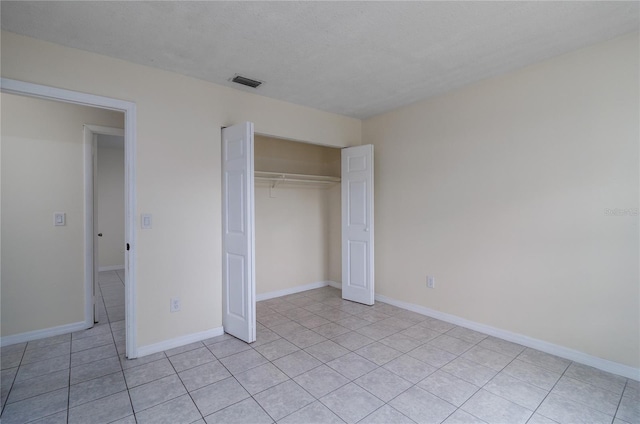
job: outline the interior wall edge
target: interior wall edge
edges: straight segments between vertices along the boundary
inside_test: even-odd
[[[340,289],[342,288],[342,283],[340,282],[332,281],[328,281],[328,285],[335,288]]]

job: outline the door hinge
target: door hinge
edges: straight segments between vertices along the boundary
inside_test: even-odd
[[[129,251],[130,250],[130,246],[129,243],[126,243],[126,250]]]

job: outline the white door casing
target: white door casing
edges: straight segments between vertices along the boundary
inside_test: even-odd
[[[342,295],[344,299],[370,305],[374,304],[374,239],[373,158],[373,144],[342,149],[341,195],[342,207]]]
[[[0,78],[0,91],[8,93],[105,109],[120,111],[124,113],[125,123],[125,226],[127,249],[125,256],[125,279],[127,283],[125,289],[126,357],[131,359],[138,357],[137,336],[136,295],[136,276],[137,272],[135,219],[136,201],[136,162],[135,157],[136,147],[136,105],[132,102],[26,82],[4,78]],[[93,325],[93,306],[91,285],[92,280],[91,276],[93,269],[87,265],[92,263],[92,231],[87,231],[85,223],[85,283],[87,299],[85,303],[85,322],[88,328]],[[85,192],[90,189],[90,178],[85,178]],[[91,221],[92,212],[86,214],[85,221]],[[86,210],[90,211],[92,206],[87,206]],[[90,175],[85,168],[85,176]],[[92,162],[85,160],[85,164]]]
[[[255,248],[254,215],[254,156],[253,152],[254,138],[253,123],[247,122],[222,129],[222,220],[223,254],[222,263],[223,283],[222,287],[223,305],[223,323],[224,331],[248,343],[254,342],[256,338],[255,289]]]
[[[92,181],[93,215],[93,222],[92,226],[93,238],[93,295],[94,323],[98,323],[100,321],[99,310],[96,300],[99,289],[98,286],[99,264],[99,255],[98,251],[99,247],[98,230],[99,232],[98,217],[98,176],[97,172],[98,160],[98,152],[97,133],[91,132],[91,129],[85,126],[84,131],[90,131],[91,135],[92,162],[93,166],[92,173]]]

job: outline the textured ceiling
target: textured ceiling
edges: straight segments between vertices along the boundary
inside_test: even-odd
[[[332,2],[115,2],[1,1],[2,28],[9,31],[178,73],[270,97],[358,118],[365,118],[592,44],[639,30],[640,2]],[[228,81],[237,74],[264,81],[258,89],[249,89]]]

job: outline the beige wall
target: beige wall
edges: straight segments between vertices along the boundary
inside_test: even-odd
[[[376,145],[376,289],[380,294],[560,345],[637,368],[640,364],[639,216],[607,216],[606,209],[637,209],[639,205],[639,45],[637,34],[569,54],[365,121],[363,125],[363,142]],[[427,274],[435,276],[436,289],[424,287]]]
[[[153,230],[137,231],[137,280],[138,346],[145,346],[182,336],[221,327],[221,212],[220,127],[244,121],[254,121],[256,132],[325,145],[342,146],[359,145],[361,137],[361,121],[296,105],[208,83],[203,81],[9,33],[2,32],[2,77],[96,94],[134,102],[137,106],[137,180],[136,185],[137,213],[153,213]],[[179,313],[169,313],[169,300],[172,296],[181,298],[182,307]]]
[[[328,280],[328,223],[326,209],[326,190],[312,187],[294,186],[284,186],[273,190],[274,197],[270,197],[270,189],[268,184],[258,183],[255,189],[256,267],[256,292],[260,294],[293,288],[299,286]]]
[[[256,171],[278,172],[339,177],[341,172],[341,149],[311,144],[256,135],[254,145],[255,167]]]
[[[259,294],[291,289],[305,285],[330,280],[332,260],[336,253],[340,256],[340,241],[336,247],[334,233],[340,231],[340,221],[330,219],[340,212],[340,196],[336,200],[331,194],[340,188],[339,183],[328,186],[299,183],[282,183],[271,190],[271,182],[257,180],[255,191],[256,245],[256,287]],[[340,177],[340,149],[266,137],[255,136],[255,171],[261,171],[330,176]]]
[[[2,94],[1,135],[1,232],[2,256],[1,307],[2,337],[84,321],[85,284],[84,279],[84,187],[83,124],[122,127],[124,114],[91,108],[17,96]],[[66,226],[54,226],[54,212],[66,212]]]
[[[326,193],[328,212],[328,227],[329,231],[328,238],[328,242],[329,274],[328,279],[332,282],[341,284],[342,280],[342,231],[341,188],[340,183],[328,188]]]
[[[104,147],[99,134],[98,139],[97,193],[98,199],[98,222],[97,231],[104,235],[98,239],[98,263],[100,268],[124,267],[124,259],[125,233],[124,218],[125,214],[124,203],[125,195],[124,191],[125,185],[124,177],[125,173],[124,166],[124,149],[116,147]]]

